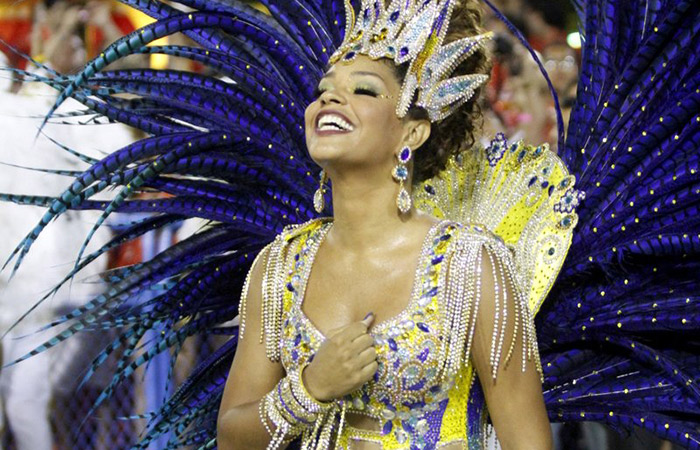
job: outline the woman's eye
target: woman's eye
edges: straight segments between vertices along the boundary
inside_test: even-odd
[[[323,89],[319,87],[316,87],[313,94],[314,98],[319,98],[325,91],[326,93],[326,89]]]
[[[355,88],[354,93],[357,94],[364,95],[368,95],[373,97],[377,97],[378,95],[377,93],[372,90],[371,89],[358,87],[359,88]]]

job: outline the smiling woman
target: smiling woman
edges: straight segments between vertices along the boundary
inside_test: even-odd
[[[480,121],[475,99],[487,78],[488,64],[474,0],[261,0],[265,13],[239,2],[176,1],[189,12],[157,0],[145,6],[157,21],[117,41],[74,75],[21,73],[61,91],[46,121],[82,116],[81,125],[117,120],[143,131],[148,137],[96,160],[62,147],[91,166],[82,172],[48,171],[73,178],[69,186],[55,197],[0,194],[0,199],[47,207],[42,217],[13,252],[17,267],[44,229],[67,210],[100,209],[87,241],[114,212],[138,212],[156,214],[130,226],[95,252],[84,255],[61,282],[66,283],[101,254],[150,231],[197,216],[212,224],[142,264],[109,273],[113,288],[55,321],[62,331],[22,359],[53,347],[77,333],[115,327],[124,330],[96,360],[88,373],[116,353],[117,372],[97,403],[109,397],[118,383],[162,353],[177,355],[190,335],[236,334],[202,365],[154,417],[137,449],[171,433],[169,449],[201,445],[200,449],[275,449],[297,439],[305,449],[483,449],[485,431],[492,425],[504,450],[551,448],[549,421],[595,420],[626,428],[640,426],[692,449],[700,449],[699,330],[700,231],[697,221],[700,119],[697,38],[700,4],[695,0],[666,1],[661,9],[656,0],[591,0],[578,3],[586,27],[580,84],[566,140],[560,129],[559,156],[545,146],[510,142],[499,133],[486,148],[470,148]],[[168,70],[111,70],[111,64],[133,53],[172,55],[205,65],[225,78]],[[148,45],[175,32],[184,32],[202,47]],[[83,112],[55,113],[69,97],[85,105]],[[138,200],[133,193],[163,191],[163,197]],[[148,290],[158,295],[140,304],[133,294]],[[155,330],[161,338],[143,341],[142,337]]]
[[[305,110],[306,143],[311,158],[323,169],[318,197],[323,198],[327,178],[332,182],[333,217],[316,220],[284,233],[259,255],[248,277],[241,304],[244,324],[220,409],[218,443],[221,450],[281,447],[287,440],[301,435],[303,448],[330,449],[436,448],[459,449],[483,445],[487,411],[505,448],[551,448],[551,438],[541,390],[536,342],[527,302],[517,282],[510,253],[501,240],[481,227],[437,219],[414,209],[409,192],[416,173],[420,182],[445,167],[447,159],[472,143],[477,119],[474,96],[485,75],[448,70],[462,63],[461,70],[487,69],[482,36],[476,36],[479,14],[470,2],[453,2],[447,6],[435,3],[422,9],[416,5],[395,15],[379,14],[386,26],[356,24],[316,88],[316,98]],[[451,33],[444,29],[452,14]],[[425,27],[424,39],[418,38],[420,27]]]

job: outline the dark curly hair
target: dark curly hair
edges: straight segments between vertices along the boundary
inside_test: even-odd
[[[413,183],[417,184],[433,177],[444,169],[449,158],[464,149],[472,147],[476,141],[475,135],[482,125],[482,116],[478,101],[482,88],[478,88],[473,97],[451,115],[441,121],[432,124],[431,136],[415,153],[413,176]],[[469,36],[473,36],[485,32],[481,27],[482,11],[475,0],[460,0],[456,3],[444,44]],[[457,68],[451,77],[476,73],[488,74],[492,68],[487,48],[481,47]],[[427,112],[422,108],[412,106],[407,115],[408,119],[428,119]],[[394,67],[398,79],[402,84],[408,69],[408,63]]]

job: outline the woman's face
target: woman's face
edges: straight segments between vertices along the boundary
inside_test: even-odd
[[[396,116],[396,107],[400,90],[400,86],[392,67],[385,62],[372,60],[364,56],[359,56],[350,63],[338,63],[331,68],[319,83],[317,99],[306,108],[305,121],[307,146],[312,158],[323,167],[338,169],[345,167],[365,168],[395,164],[395,156],[401,147],[404,133],[404,122]]]

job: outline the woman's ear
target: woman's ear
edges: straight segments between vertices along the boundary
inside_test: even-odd
[[[431,124],[429,120],[425,119],[414,119],[406,121],[404,130],[405,130],[403,145],[408,146],[414,150],[419,148],[429,139],[431,132]]]

